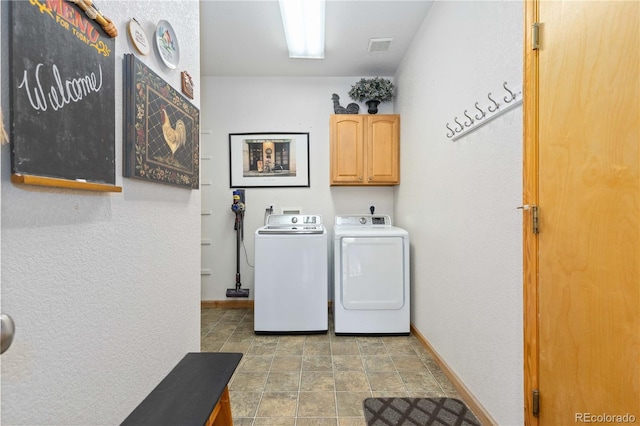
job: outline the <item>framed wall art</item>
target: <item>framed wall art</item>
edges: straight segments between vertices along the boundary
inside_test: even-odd
[[[124,163],[123,176],[155,182],[169,184],[194,189],[199,189],[199,110],[176,90],[132,54],[124,54],[124,113],[125,117],[124,146]]]
[[[230,188],[269,187],[310,187],[309,170],[309,133],[284,133],[238,133],[229,135],[230,183]]]

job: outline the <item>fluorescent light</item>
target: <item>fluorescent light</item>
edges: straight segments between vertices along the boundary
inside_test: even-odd
[[[285,34],[289,52],[289,57],[294,58],[311,58],[324,59],[325,0],[279,0],[280,7]]]

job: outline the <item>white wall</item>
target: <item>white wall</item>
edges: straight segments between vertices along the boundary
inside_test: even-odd
[[[212,240],[214,244],[202,247],[202,268],[211,270],[211,275],[202,276],[202,300],[225,300],[226,288],[234,288],[236,268],[236,243],[233,225],[235,216],[230,209],[232,202],[232,190],[229,185],[229,133],[262,132],[309,132],[310,148],[310,188],[246,188],[245,245],[247,255],[241,250],[241,267],[242,287],[251,289],[249,298],[253,298],[253,269],[246,263],[254,264],[254,231],[263,224],[265,210],[271,203],[278,214],[282,207],[301,207],[303,213],[321,214],[330,233],[335,214],[369,213],[368,207],[374,203],[377,213],[393,214],[393,187],[373,187],[361,188],[329,186],[329,116],[333,114],[332,93],[338,93],[342,107],[353,101],[346,95],[352,84],[359,80],[359,76],[334,78],[324,77],[302,78],[269,77],[259,78],[237,77],[202,77],[202,130],[212,132],[202,135],[202,156],[211,155],[213,160],[202,160],[202,181],[211,180],[214,185],[202,187],[202,209],[212,211],[212,216],[203,216],[202,223],[203,238]],[[382,103],[378,113],[393,113],[393,103]],[[366,113],[366,105],[361,105],[360,113]]]
[[[180,43],[181,61],[178,70],[168,70],[154,51],[142,60],[180,91],[180,70],[188,70],[199,89],[199,6],[196,0],[151,2],[147,1],[116,2],[103,0],[100,4],[101,11],[117,25],[116,53],[116,184],[123,187],[123,192],[106,194],[83,191],[17,186],[10,182],[10,147],[2,146],[2,216],[1,220],[2,266],[1,310],[14,318],[17,330],[13,345],[2,357],[2,425],[76,425],[119,424],[188,351],[199,351],[200,307],[200,192],[122,178],[122,56],[132,51],[125,26],[133,16],[141,22],[150,40],[157,22],[164,18],[171,22]],[[2,108],[9,111],[7,44],[7,13],[2,11]],[[100,117],[78,117],[84,120]],[[199,105],[199,92],[194,104]]]
[[[402,115],[402,183],[396,191],[395,212],[397,224],[408,229],[412,239],[412,321],[499,425],[523,424],[522,238],[521,213],[515,208],[521,204],[522,182],[522,107],[513,109],[472,133],[454,142],[447,138],[446,123],[462,117],[464,110],[474,111],[475,101],[482,107],[489,104],[488,91],[498,100],[507,93],[501,87],[505,80],[512,87],[522,85],[523,2],[435,2],[421,29],[395,77],[399,94],[395,104],[396,111]]]

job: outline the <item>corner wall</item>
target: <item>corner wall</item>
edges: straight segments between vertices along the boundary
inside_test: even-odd
[[[133,16],[141,23],[151,43],[157,22],[164,18],[173,25],[180,45],[179,69],[169,70],[154,51],[141,59],[180,92],[180,70],[189,71],[199,91],[199,3],[194,0],[151,2],[150,1],[103,1],[99,5],[102,12],[116,24],[119,33],[116,42],[116,112],[116,185],[123,186],[123,192],[107,194],[51,188],[16,186],[10,182],[10,151],[8,145],[1,148],[1,244],[2,254],[1,311],[12,316],[16,324],[16,335],[12,347],[1,357],[2,425],[74,425],[119,424],[142,400],[187,352],[199,351],[200,333],[200,191],[122,178],[122,59],[124,53],[133,53],[126,26]],[[8,15],[2,1],[2,108],[9,112],[9,87],[7,51]],[[101,117],[79,117],[80,120],[95,120]],[[200,99],[196,91],[195,105],[199,107]]]
[[[454,118],[465,121],[464,110],[476,115],[475,102],[482,108],[490,104],[487,94],[498,100],[507,94],[501,86],[506,80],[511,88],[522,85],[523,2],[485,1],[481,2],[435,2],[395,77],[399,93],[394,108],[402,116],[401,175],[402,183],[395,192],[396,224],[409,230],[412,242],[412,322],[499,425],[523,424],[522,231],[522,213],[516,209],[522,198],[522,106],[515,108],[455,142],[448,138],[446,124],[455,127]]]

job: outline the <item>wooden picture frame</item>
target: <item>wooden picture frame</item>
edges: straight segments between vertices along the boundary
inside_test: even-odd
[[[279,133],[243,133],[229,134],[230,188],[268,187],[310,187],[309,160],[309,133],[299,133],[281,132]]]
[[[124,54],[124,114],[125,128],[123,141],[124,147],[124,158],[123,176],[193,189],[199,189],[199,110],[152,70],[132,54]]]

